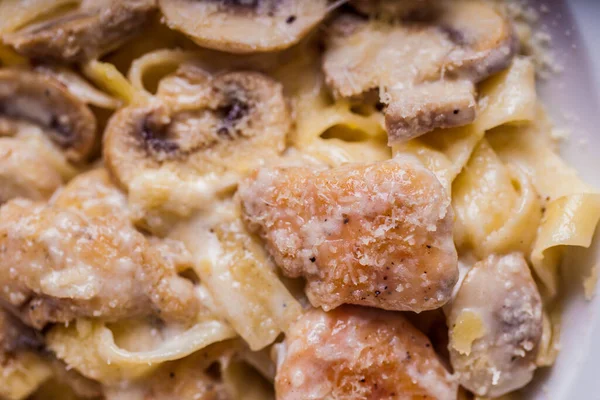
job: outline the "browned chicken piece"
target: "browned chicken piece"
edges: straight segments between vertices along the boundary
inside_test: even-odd
[[[448,320],[450,340],[450,351],[451,363],[461,385],[480,396],[498,397],[524,386],[532,379],[536,364],[536,356],[542,333],[542,305],[541,298],[526,261],[521,253],[514,253],[504,256],[492,255],[474,265],[465,278],[452,305]]]
[[[96,121],[94,115],[87,106],[67,90],[63,84],[54,78],[33,71],[12,69],[0,69],[0,136],[15,136],[19,133],[22,124],[32,124],[38,126],[58,148],[62,150],[69,161],[74,162],[81,162],[86,160],[93,150],[96,142]]]
[[[400,314],[358,307],[345,306],[329,312],[314,309],[306,313],[289,331],[285,341],[285,349],[278,366],[275,385],[278,400],[336,399],[355,400],[390,400],[409,399],[456,400],[458,385],[441,363],[431,346],[429,340]]]
[[[27,198],[34,200],[47,200],[62,185],[62,179],[59,173],[41,157],[37,150],[27,144],[16,139],[3,137],[5,138],[0,138],[0,205],[11,199],[20,197]]]
[[[82,213],[90,217],[101,219],[108,219],[110,224],[121,224],[124,229],[134,229],[131,219],[131,213],[128,207],[126,195],[112,182],[108,173],[105,168],[99,168],[78,175],[67,184],[52,200],[52,204],[61,208],[68,208]],[[178,272],[182,272],[191,267],[192,261],[191,255],[182,242],[171,239],[148,236],[147,238],[151,247],[162,256],[164,264]]]
[[[103,219],[88,217],[78,212],[19,199],[8,202],[0,210],[0,298],[17,313],[26,324],[39,329],[52,322],[67,322],[79,317],[97,318],[108,321],[154,315],[166,320],[187,320],[193,318],[199,310],[199,305],[190,282],[178,276],[172,265],[166,262],[142,234],[108,218]]]
[[[419,312],[440,307],[448,301],[458,277],[457,256],[452,237],[453,215],[448,194],[433,174],[412,158],[397,158],[391,160],[370,164],[350,164],[330,170],[315,170],[303,167],[260,169],[242,183],[239,191],[245,220],[250,230],[258,233],[265,239],[267,248],[277,264],[286,276],[307,278],[306,293],[312,305],[328,310],[345,303],[402,311],[407,310]]]
[[[244,53],[280,50],[291,46],[307,35],[309,31],[324,19],[330,8],[329,0],[162,0],[158,1],[168,26],[186,34],[200,46],[235,53]]]
[[[107,389],[106,400],[181,400],[185,399],[206,400],[235,400],[227,391],[221,376],[220,363],[231,357],[232,351],[235,346],[230,340],[225,342],[218,343],[201,350],[183,359],[165,363],[156,372],[145,378],[124,388],[115,387]]]
[[[4,35],[3,41],[14,48],[18,52],[30,58],[70,63],[77,62],[83,62],[96,58],[117,48],[143,30],[156,8],[156,0],[84,0],[76,9],[49,19],[28,26],[16,32]]]
[[[427,18],[390,22],[374,19],[367,20],[357,16],[346,14],[340,16],[329,26],[323,65],[327,83],[338,97],[355,97],[375,89],[380,89],[380,100],[387,105],[385,112],[387,130],[390,143],[405,141],[437,128],[446,128],[468,124],[474,120],[476,113],[476,95],[475,84],[509,65],[517,49],[517,39],[510,21],[498,8],[491,4],[472,0],[460,0],[449,2],[422,2],[430,14]],[[390,6],[390,2],[385,0],[372,4],[369,8]]]
[[[87,216],[98,218],[107,218],[114,219],[127,225],[130,217],[127,202],[127,196],[113,184],[107,171],[103,168],[99,168],[91,171],[80,174],[70,181],[53,199],[52,203],[58,207],[63,208],[68,208],[80,211]]]

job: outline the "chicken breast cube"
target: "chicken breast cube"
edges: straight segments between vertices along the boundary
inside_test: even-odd
[[[451,363],[462,385],[479,396],[497,397],[524,386],[531,380],[536,366],[535,362],[538,346],[542,332],[542,305],[540,295],[522,253],[514,253],[506,256],[493,255],[478,263],[470,270],[460,288],[452,306],[448,319]]]
[[[0,301],[10,307],[28,325],[40,329],[50,322],[68,322],[78,317],[98,318],[106,321],[154,315],[166,320],[188,320],[197,315],[199,304],[190,282],[178,276],[172,263],[166,261],[142,234],[110,218],[92,218],[75,211],[19,199],[10,201],[0,208]]]
[[[285,342],[286,348],[277,370],[275,385],[278,400],[356,399],[382,400],[387,399],[427,399],[448,400],[457,398],[457,385],[439,360],[426,336],[410,324],[401,314],[350,306],[344,306],[328,313],[314,309],[303,316],[289,331]]]
[[[250,230],[259,234],[264,238],[268,250],[285,275],[291,277],[303,277],[307,279],[306,293],[313,306],[329,310],[345,303],[370,306],[391,310],[407,310],[419,312],[440,307],[447,302],[458,277],[457,255],[452,236],[453,216],[448,195],[435,176],[411,157],[370,164],[350,164],[330,170],[318,170],[302,167],[261,168],[242,184],[239,190],[245,220]]]

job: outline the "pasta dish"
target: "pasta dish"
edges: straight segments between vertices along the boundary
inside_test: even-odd
[[[571,247],[589,247],[600,215],[600,193],[583,181],[559,156],[553,125],[535,91],[540,70],[531,46],[532,27],[501,0],[0,0],[0,399],[194,399],[199,400],[512,399],[557,358],[560,337],[562,258]]]

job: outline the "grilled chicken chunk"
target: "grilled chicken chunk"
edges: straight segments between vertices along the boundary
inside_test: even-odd
[[[166,320],[184,320],[196,316],[199,305],[190,282],[178,276],[172,265],[166,262],[158,251],[152,247],[146,238],[135,230],[108,218],[101,219],[88,217],[78,212],[19,199],[8,202],[0,210],[0,299],[12,308],[27,325],[40,329],[50,322],[68,322],[79,317],[97,318],[109,321],[149,315],[156,315]]]
[[[307,279],[306,294],[313,305],[328,310],[345,303],[370,306],[391,310],[408,310],[418,312],[439,307],[446,303],[458,278],[457,255],[452,238],[452,213],[449,197],[436,177],[415,160],[406,158],[390,160],[372,164],[350,164],[330,170],[315,170],[303,167],[264,168],[257,171],[241,184],[239,191],[245,220],[250,230],[257,233],[265,239],[268,250],[285,275],[292,277],[303,277]]]
[[[375,400],[410,399],[454,400],[457,396],[457,384],[442,364],[433,350],[430,341],[400,314],[358,307],[345,306],[329,312],[314,309],[306,313],[289,331],[285,341],[285,349],[278,366],[275,384],[277,400],[317,400],[322,399]]]

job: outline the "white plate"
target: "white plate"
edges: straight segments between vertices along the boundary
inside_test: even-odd
[[[540,85],[541,96],[557,125],[568,127],[572,134],[562,145],[562,154],[567,161],[578,170],[585,181],[600,189],[600,0],[532,0],[531,4],[544,5],[549,11],[541,14],[542,24],[546,26],[552,37],[552,46],[556,60],[564,70]],[[537,372],[535,384],[525,397],[538,400],[600,400],[600,291],[596,289],[596,295],[591,302],[585,300],[583,294],[582,276],[588,276],[591,267],[600,263],[600,231],[590,250],[577,250],[570,253],[563,262],[563,276],[565,282],[563,332],[561,342],[561,352],[554,367]]]

